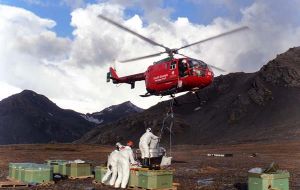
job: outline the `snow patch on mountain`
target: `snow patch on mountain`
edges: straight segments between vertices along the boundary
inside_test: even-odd
[[[99,124],[103,123],[104,120],[99,120],[91,116],[83,115],[81,115],[83,118],[90,122],[97,124]]]

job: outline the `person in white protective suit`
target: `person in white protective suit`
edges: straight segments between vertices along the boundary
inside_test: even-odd
[[[160,138],[156,136],[151,132],[151,128],[147,128],[145,133],[141,136],[139,144],[139,148],[141,152],[141,157],[143,161],[143,166],[147,166],[146,167],[150,165],[150,144],[151,140],[157,140]]]
[[[133,152],[131,148],[133,146],[133,142],[132,141],[128,141],[127,146],[121,147],[119,153],[118,162],[117,160],[118,173],[118,177],[115,184],[115,188],[119,188],[121,184],[121,188],[126,188],[126,187],[128,183],[130,172],[130,164],[134,165],[138,163],[134,160]]]
[[[103,177],[101,181],[102,183],[106,183],[109,180],[109,185],[113,186],[115,183],[117,176],[117,163],[119,155],[119,151],[121,147],[124,147],[119,143],[120,142],[116,143],[116,150],[115,150],[109,155],[107,165],[107,171],[105,175]],[[108,179],[110,178],[110,180]]]

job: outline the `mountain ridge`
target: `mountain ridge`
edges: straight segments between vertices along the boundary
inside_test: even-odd
[[[99,125],[99,124],[103,125],[111,122],[115,122],[115,121],[128,116],[132,114],[140,113],[144,111],[143,109],[138,107],[129,101],[127,101],[120,104],[110,106],[98,112],[91,113],[87,113],[84,117],[88,120],[92,119],[97,121],[95,123]]]
[[[175,121],[172,138],[174,144],[212,144],[233,143],[257,141],[271,141],[279,139],[288,139],[299,138],[296,134],[300,133],[300,111],[298,108],[300,104],[300,47],[290,49],[269,62],[258,71],[253,73],[232,73],[215,78],[213,84],[198,92],[201,101],[196,100],[195,95],[191,93],[178,97],[177,100],[181,106],[174,107]],[[133,117],[126,118],[114,123],[95,128],[76,141],[78,143],[89,143],[112,144],[118,141],[134,140],[138,142],[139,137],[143,133],[145,128],[152,127],[155,133],[158,135],[162,125],[162,121],[168,108],[169,102],[167,101],[158,104]],[[168,139],[167,129],[163,135],[162,143],[166,143]]]
[[[15,94],[0,101],[0,144],[7,144],[50,143],[58,142],[59,143],[72,142],[80,137],[94,127],[96,119],[92,117],[94,114],[87,115],[68,109],[63,109],[59,107],[45,96],[30,90],[25,90],[20,93]],[[107,113],[103,113],[102,117],[105,118],[105,124],[111,122],[110,118],[117,120],[122,117],[139,112],[144,111],[137,107],[130,102],[126,102],[112,107],[116,110],[110,112],[108,117]],[[127,113],[122,111],[127,110]]]

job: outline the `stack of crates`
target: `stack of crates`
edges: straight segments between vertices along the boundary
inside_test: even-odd
[[[97,183],[101,183],[101,181],[107,171],[107,167],[103,166],[96,166],[95,169],[95,180]]]
[[[18,163],[9,163],[9,174],[8,178],[11,179],[15,179],[16,173],[16,167]]]
[[[130,169],[130,174],[128,183],[128,187],[134,188],[153,189],[171,189],[173,186],[173,170],[150,170],[146,168],[134,168]],[[103,177],[107,171],[107,167],[101,166],[96,166],[95,169],[95,182],[100,183]]]
[[[66,170],[61,169],[61,172],[60,169],[60,165],[62,165],[68,162],[69,161],[63,160],[46,160],[47,164],[51,166],[52,166],[53,170],[53,174],[58,174],[63,175],[60,173]]]
[[[64,162],[58,163],[58,168],[59,172],[58,173],[62,176],[67,176],[67,164],[70,162],[66,161],[68,162]]]
[[[10,179],[20,181],[26,183],[32,184],[43,183],[47,183],[52,181],[53,179],[53,172],[51,167],[47,165],[43,164],[27,163],[10,163],[9,166],[9,177]]]
[[[139,185],[138,186],[139,182],[139,169],[137,168],[134,168],[130,169],[130,175],[128,183],[129,188],[130,187],[138,187]]]
[[[82,178],[93,177],[92,174],[92,167],[90,163],[70,163],[66,164],[66,172],[68,177],[71,178]]]
[[[26,183],[33,184],[48,183],[52,181],[53,181],[53,171],[51,167],[47,165],[43,164],[35,164],[37,165],[28,166],[22,170],[21,178],[21,182],[22,181]],[[24,175],[23,173],[24,171]]]
[[[249,173],[248,178],[248,190],[267,190],[271,189],[282,190],[289,190],[289,179],[290,175],[289,172],[280,170],[277,171],[273,173]]]
[[[34,163],[9,163],[9,179],[13,180],[17,180],[20,181],[21,179],[22,169],[23,169],[28,166],[30,166]]]
[[[172,188],[173,186],[173,171],[171,170],[139,170],[138,173],[138,186],[139,188],[150,189],[157,189]]]
[[[16,175],[15,174],[15,164],[17,163],[9,163],[9,173],[8,178],[12,179],[12,176]]]

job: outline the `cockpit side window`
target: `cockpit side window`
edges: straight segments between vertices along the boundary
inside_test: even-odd
[[[189,60],[188,62],[189,66],[189,68],[193,68],[194,66],[193,60]]]

